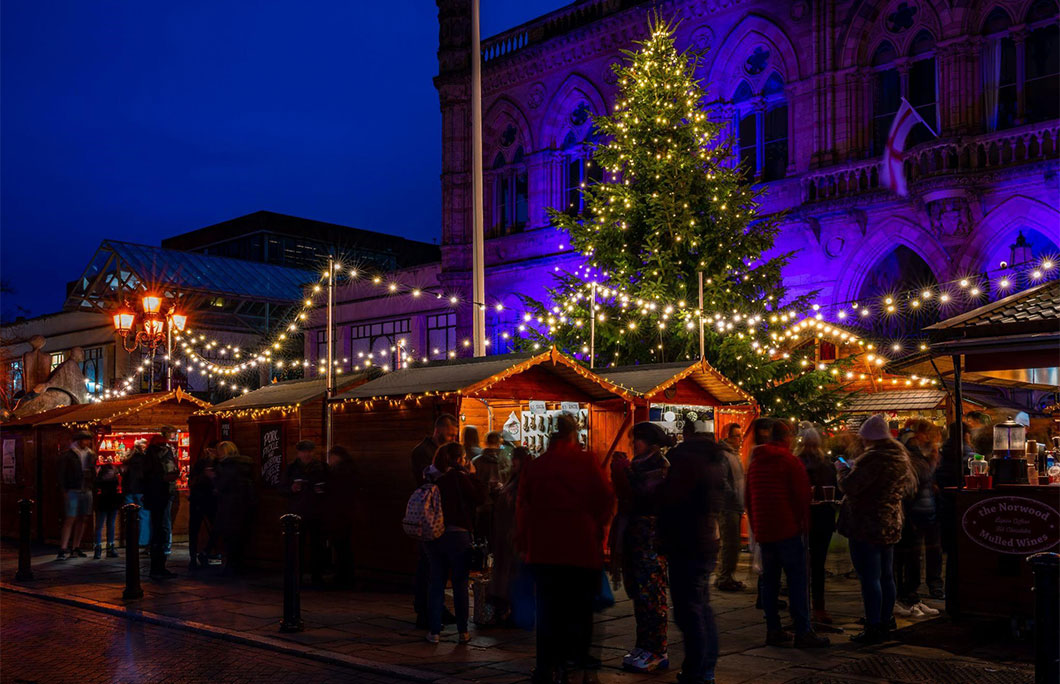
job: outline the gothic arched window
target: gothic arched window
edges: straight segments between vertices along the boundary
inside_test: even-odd
[[[994,8],[983,23],[982,34],[986,38],[981,62],[986,127],[988,131],[999,130],[1027,123],[1060,118],[1060,29],[1056,22],[1057,8],[1054,0],[1039,0],[1030,7],[1022,25],[1013,30],[1011,17],[1001,8]]]
[[[739,162],[749,181],[766,182],[785,177],[788,164],[788,109],[784,91],[784,80],[775,70],[766,79],[759,96],[755,97],[751,86],[745,81],[741,81],[733,96]]]
[[[1060,29],[1056,21],[1057,8],[1053,0],[1039,0],[1029,10],[1026,23],[1030,31],[1025,43],[1025,76],[1024,91],[1026,95],[1026,122],[1033,122],[1060,118]]]
[[[498,153],[494,160],[491,175],[493,189],[490,234],[496,236],[523,231],[528,221],[528,194],[527,171],[525,166],[523,149],[520,145],[513,153],[511,163],[506,160],[503,153]]]
[[[562,169],[563,206],[565,211],[572,215],[581,214],[584,209],[583,188],[602,181],[603,177],[603,168],[593,160],[591,154],[591,145],[595,140],[595,133],[590,129],[584,140],[580,141],[574,131],[569,131],[563,142]]]
[[[991,11],[984,23],[982,32],[985,38],[982,57],[985,118],[988,131],[1002,130],[1014,126],[1017,118],[1017,70],[1016,45],[1009,31],[1011,24],[1010,16],[999,6]]]
[[[936,75],[935,42],[931,34],[924,29],[915,36],[910,48],[911,63],[908,81],[908,100],[920,116],[934,131],[938,131],[938,117]],[[911,131],[907,145],[912,146],[931,139],[934,135],[922,126],[917,126]]]
[[[901,79],[897,68],[894,63],[898,55],[890,42],[885,41],[877,47],[872,59],[873,74],[872,81],[873,104],[872,129],[873,155],[881,154],[894,117],[900,107],[901,91]]]

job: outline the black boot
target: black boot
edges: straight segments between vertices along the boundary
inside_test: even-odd
[[[101,558],[102,554],[102,549],[101,545],[96,544],[94,547],[93,559],[97,560]]]
[[[119,556],[113,544],[109,544],[107,547],[106,556],[108,558],[118,558]]]

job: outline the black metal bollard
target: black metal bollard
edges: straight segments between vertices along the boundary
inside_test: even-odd
[[[284,578],[283,617],[280,627],[280,632],[298,632],[304,630],[304,624],[301,618],[300,607],[300,579],[301,579],[299,538],[301,517],[295,514],[287,514],[281,517],[282,531],[284,543]]]
[[[123,592],[123,599],[128,600],[140,599],[144,596],[140,581],[140,554],[139,549],[140,527],[140,513],[141,507],[133,503],[122,506],[125,548],[125,588]]]
[[[33,581],[33,574],[31,566],[31,550],[30,543],[33,507],[35,502],[30,499],[22,499],[18,501],[19,511],[19,550],[18,567],[15,577],[15,581]]]
[[[1035,665],[1035,684],[1052,684],[1060,680],[1060,621],[1058,621],[1058,602],[1060,602],[1060,554],[1049,552],[1042,552],[1026,558],[1031,563],[1034,574],[1035,614],[1034,637]]]

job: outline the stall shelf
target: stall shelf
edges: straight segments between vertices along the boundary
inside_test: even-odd
[[[366,574],[407,578],[416,568],[416,546],[403,534],[400,523],[408,497],[414,486],[410,462],[411,451],[430,433],[436,417],[444,413],[457,417],[461,426],[477,426],[483,438],[488,431],[508,430],[516,440],[537,452],[545,447],[549,420],[558,410],[577,414],[585,427],[584,437],[591,452],[603,463],[622,442],[632,423],[632,393],[599,377],[552,348],[539,354],[515,354],[445,362],[392,372],[336,397],[334,413],[334,440],[352,451],[360,474],[361,490],[352,498],[356,516],[358,571]]]
[[[123,451],[131,451],[135,439],[155,436],[162,425],[172,425],[178,429],[177,442],[173,445],[180,468],[178,487],[182,501],[174,525],[174,534],[185,534],[187,515],[187,475],[190,465],[188,422],[191,413],[210,405],[178,389],[171,392],[137,395],[99,402],[62,407],[0,425],[5,456],[10,452],[12,462],[11,477],[4,476],[2,493],[4,501],[3,529],[5,535],[14,533],[18,518],[8,510],[12,501],[27,495],[37,501],[37,539],[53,539],[58,536],[62,517],[61,497],[57,483],[58,457],[68,446],[74,432],[86,429],[95,435],[95,448],[100,462],[119,462]]]

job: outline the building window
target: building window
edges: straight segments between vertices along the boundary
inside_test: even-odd
[[[928,123],[932,130],[937,131],[938,126],[935,46],[933,37],[926,31],[920,31],[913,40],[910,51],[912,62],[909,73],[908,100],[922,119]],[[915,126],[906,145],[913,146],[927,141],[935,137],[923,126]]]
[[[4,379],[5,401],[13,399],[15,396],[24,391],[24,380],[23,367],[21,359],[17,359],[8,362],[6,376]]]
[[[1060,118],[1060,29],[1053,20],[1047,19],[1049,25],[1033,29],[1026,41],[1025,67],[1026,71],[1024,90],[1026,94],[1026,122],[1031,123]],[[1049,6],[1056,7],[1050,1]]]
[[[65,360],[65,352],[55,352],[51,353],[50,372],[55,371]]]
[[[326,360],[327,356],[327,330],[316,330],[315,350],[316,360],[318,364]]]
[[[751,182],[767,182],[783,178],[786,174],[789,160],[788,149],[788,108],[784,92],[784,81],[777,72],[773,72],[766,80],[758,97],[754,96],[752,87],[745,81],[741,82],[734,94],[733,101],[736,108],[736,124],[739,165],[744,169],[745,179]]]
[[[448,358],[450,352],[456,352],[456,316],[454,312],[435,315],[427,315],[426,320],[426,329],[427,355],[431,360]]]
[[[583,142],[579,142],[573,131],[566,136],[563,144],[564,152],[562,160],[562,205],[568,214],[575,215],[583,213],[585,208],[583,188],[603,181],[603,168],[591,158],[590,146],[594,139],[592,132]]]
[[[1018,32],[1013,31],[1011,18],[1004,9],[997,7],[989,13],[982,27],[984,41],[981,62],[985,124],[988,131],[1002,130],[1023,124],[1060,118],[1060,28],[1056,24],[1057,6],[1053,0],[1038,0],[1030,8]]]
[[[873,143],[872,154],[877,155],[882,153],[893,119],[899,108],[901,96],[901,81],[898,69],[892,64],[898,55],[891,44],[885,41],[876,50],[872,62],[874,68],[872,92],[873,96],[872,139]]]
[[[372,365],[381,366],[390,369],[400,368],[401,355],[412,352],[407,347],[410,328],[410,318],[351,326],[351,360],[355,367]]]
[[[86,378],[86,389],[91,394],[99,394],[103,391],[104,375],[103,347],[92,347],[84,350],[84,359],[82,365],[82,371]]]
[[[491,228],[490,232],[493,237],[523,231],[528,221],[528,187],[527,172],[524,162],[523,147],[518,147],[513,154],[511,164],[507,161],[503,153],[499,153],[495,159],[491,173],[493,189]]]

